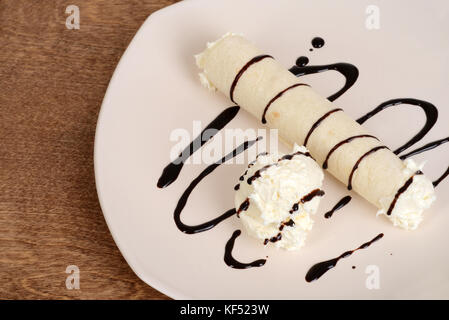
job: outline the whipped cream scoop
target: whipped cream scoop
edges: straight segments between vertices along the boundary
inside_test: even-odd
[[[289,250],[296,250],[303,246],[308,232],[312,229],[313,223],[312,215],[317,212],[320,200],[324,193],[321,188],[324,177],[323,171],[310,155],[306,147],[294,145],[292,153],[286,155],[282,154],[267,154],[259,155],[255,161],[249,164],[248,168],[239,180],[239,187],[235,194],[235,206],[242,223],[249,234],[258,239],[266,245],[271,243],[278,247]]]

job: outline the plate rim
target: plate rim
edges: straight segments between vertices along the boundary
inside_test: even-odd
[[[141,25],[129,43],[116,66],[109,82],[102,101],[98,115],[95,132],[93,157],[95,186],[101,210],[103,216],[109,231],[115,243],[121,254],[132,271],[136,274],[138,278],[151,287],[172,299],[178,299],[182,300],[191,298],[186,295],[181,293],[179,289],[175,289],[162,282],[154,277],[148,276],[140,270],[140,267],[133,260],[120,243],[118,237],[114,232],[112,226],[105,209],[105,201],[100,188],[100,178],[99,169],[101,165],[99,159],[98,151],[100,142],[100,133],[104,119],[105,102],[110,94],[112,84],[116,81],[117,75],[123,63],[132,47],[135,46],[136,38],[141,34],[143,29],[148,25],[152,24],[155,17],[172,10],[176,7],[185,5],[186,1],[181,1],[155,11],[150,14]]]

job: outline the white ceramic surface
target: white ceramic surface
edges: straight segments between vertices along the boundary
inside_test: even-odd
[[[380,2],[380,30],[369,30],[365,27],[366,9],[373,1],[187,0],[152,14],[142,26],[124,54],[112,78],[100,111],[95,144],[95,171],[98,194],[105,218],[115,241],[129,265],[143,281],[173,298],[272,299],[346,298],[367,299],[392,298],[449,298],[449,251],[446,246],[449,240],[449,206],[446,197],[449,191],[449,181],[444,181],[437,189],[437,201],[417,231],[409,232],[395,228],[384,218],[375,216],[375,208],[356,195],[349,205],[329,219],[322,217],[348,191],[328,174],[324,186],[326,194],[315,217],[315,226],[302,251],[293,253],[264,247],[246,235],[237,238],[235,255],[239,260],[250,261],[269,255],[265,267],[245,270],[230,269],[223,261],[224,246],[234,230],[241,227],[238,218],[232,217],[210,231],[193,235],[182,234],[174,225],[173,212],[179,197],[190,182],[207,165],[185,165],[177,181],[165,189],[157,189],[156,182],[169,159],[169,152],[175,143],[168,138],[174,128],[192,129],[192,121],[201,120],[204,126],[231,103],[221,95],[208,92],[199,83],[193,55],[203,50],[206,42],[211,41],[228,31],[242,33],[289,68],[299,55],[307,55],[312,65],[348,61],[359,67],[360,75],[356,85],[334,103],[356,118],[389,98],[412,97],[430,101],[438,107],[440,114],[438,122],[428,135],[413,148],[448,135],[449,103],[447,91],[449,84],[449,3],[445,1],[384,1]],[[184,223],[195,224],[213,218],[233,206],[233,187],[246,165],[222,165],[202,182],[192,194],[182,215]],[[415,134],[423,123],[422,110],[403,106],[383,112],[365,125],[394,149]],[[318,281],[307,283],[303,277],[314,263],[332,258],[369,240],[381,232],[386,236],[371,247],[343,260]],[[424,171],[431,178],[439,176],[448,166],[448,145],[418,156],[417,160],[429,159]],[[333,71],[303,78],[325,96],[342,86],[343,78]],[[241,110],[228,128],[259,128],[261,123]],[[366,286],[366,268],[371,265],[379,267],[380,288],[369,290]],[[308,52],[313,36],[321,36],[327,42],[323,48]]]

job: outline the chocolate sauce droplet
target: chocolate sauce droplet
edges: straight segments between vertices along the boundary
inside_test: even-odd
[[[351,256],[355,252],[361,249],[365,249],[375,242],[382,238],[385,234],[381,233],[370,241],[363,244],[355,250],[347,251],[335,258],[322,262],[316,264],[311,267],[305,277],[306,281],[309,282],[319,279],[325,273],[336,266],[340,259],[345,258]]]
[[[240,236],[241,232],[240,230],[236,230],[228,241],[225,247],[224,261],[229,267],[237,269],[246,269],[254,267],[259,267],[263,266],[266,262],[266,259],[261,259],[254,261],[250,263],[242,263],[233,258],[232,253],[234,247],[235,241],[238,236]]]
[[[325,213],[324,217],[327,219],[331,218],[334,213],[338,210],[339,210],[345,206],[351,201],[352,197],[348,195],[341,199],[331,210],[326,213]]]
[[[325,43],[324,39],[323,39],[320,37],[317,37],[313,38],[311,43],[314,48],[319,48],[323,47]]]
[[[304,56],[299,56],[301,57],[298,57],[295,64],[297,65],[295,66],[302,67],[306,66],[309,62],[309,61],[308,57]]]

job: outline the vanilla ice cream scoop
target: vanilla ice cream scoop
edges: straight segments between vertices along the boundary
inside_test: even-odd
[[[320,198],[324,193],[321,189],[324,176],[323,171],[311,156],[305,147],[295,145],[291,154],[260,154],[255,161],[249,164],[248,168],[240,178],[238,188],[235,195],[235,204],[237,213],[248,233],[252,236],[261,240],[265,245],[273,242],[275,246],[290,250],[296,250],[303,246],[307,233],[312,229],[313,221],[311,217],[318,209]]]

